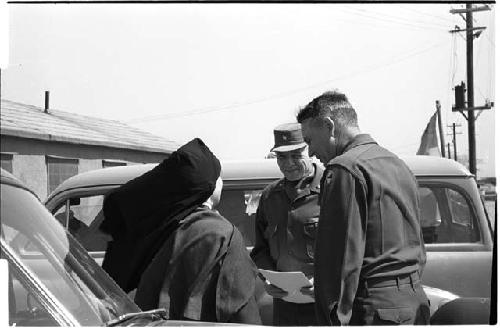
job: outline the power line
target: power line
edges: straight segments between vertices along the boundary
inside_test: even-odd
[[[354,14],[373,19],[379,20],[383,20],[400,24],[412,26],[420,28],[424,27],[425,28],[447,28],[447,26],[440,24],[417,21],[413,20],[409,22],[409,21],[402,18],[401,17],[366,9],[350,8],[342,8],[348,10],[349,10]],[[383,18],[384,15],[387,18]],[[435,26],[429,26],[433,24]],[[355,11],[355,13],[352,12]]]
[[[356,20],[348,19],[347,19],[343,17],[336,17],[335,19],[339,21],[342,21],[350,23],[354,23],[357,25],[363,25],[378,28],[385,28],[393,30],[395,24],[392,22],[385,21],[385,22],[380,20],[373,17],[369,17],[376,21],[372,23],[367,21],[363,21],[356,18],[354,19]],[[423,28],[420,26],[411,26],[401,25],[397,28],[404,29],[414,31],[418,31],[429,30],[429,28]],[[348,14],[356,15],[357,14],[353,13],[348,12]],[[430,28],[434,31],[438,30],[436,29],[438,28]],[[440,29],[439,30],[443,32],[443,36],[445,31]]]
[[[405,26],[416,28],[431,30],[437,30],[444,31],[445,27],[430,26],[429,24],[421,25],[417,25],[392,19],[382,18],[378,16],[372,16],[363,12],[359,12],[362,10],[358,10],[353,8],[342,8],[340,10],[349,14],[357,15],[359,16],[368,18],[373,19],[377,21],[384,21]],[[353,12],[352,10],[356,11],[357,12]]]
[[[351,9],[359,11],[374,14],[378,16],[376,17],[384,16],[397,21],[401,22],[401,21],[406,24],[408,23],[408,20],[399,16],[390,15],[385,13],[378,12],[373,10],[351,8]],[[449,24],[446,25],[438,23],[432,22],[427,22],[419,20],[411,19],[411,23],[423,25],[427,26],[432,25],[433,25],[439,28],[448,28]]]
[[[413,9],[411,9],[402,5],[398,5],[398,7],[399,7],[406,10],[421,14],[422,15],[423,15],[440,19],[447,22],[451,24],[452,22],[454,25],[455,21],[454,20],[443,18],[445,17],[438,16],[433,14],[427,13]]]
[[[458,58],[457,51],[456,34],[456,33],[452,36],[453,38],[453,48],[454,58],[453,65],[452,83],[456,82],[455,81],[455,77],[457,69],[457,56]]]
[[[450,49],[451,49],[450,58],[450,63],[448,76],[450,76],[448,83],[447,102],[451,103],[451,91],[453,87],[455,81],[455,77],[457,69],[457,41],[456,34],[455,32],[452,36],[452,41]],[[446,124],[448,124],[449,117],[448,115],[448,111],[444,111]]]
[[[495,44],[493,41],[492,41],[488,35],[489,34],[484,33],[486,34],[484,34],[486,38],[494,48]]]
[[[305,90],[314,89],[329,83],[349,78],[369,72],[375,71],[382,68],[387,67],[429,51],[435,48],[442,47],[444,44],[440,42],[418,51],[405,55],[400,58],[396,58],[391,61],[346,74],[341,76],[304,87],[275,94],[243,102],[237,102],[219,106],[211,106],[192,110],[184,112],[151,116],[138,117],[127,121],[129,123],[137,123],[146,122],[154,120],[159,120],[183,117],[209,113],[256,104],[282,98],[305,91]]]

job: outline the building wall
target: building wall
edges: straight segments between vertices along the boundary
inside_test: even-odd
[[[29,187],[39,196],[41,200],[44,200],[47,195],[47,177],[46,160],[44,155],[34,155],[14,154],[12,161],[12,167],[13,171],[12,173]],[[1,147],[2,151],[5,148]]]
[[[80,173],[101,168],[103,159],[114,161],[127,162],[127,165],[132,165],[138,163],[158,163],[168,157],[168,153],[156,153],[127,149],[121,149],[99,146],[93,146],[78,144],[73,144],[15,137],[2,135],[0,139],[0,152],[13,154],[12,163],[12,173],[22,181],[36,193],[42,201],[48,196],[46,156],[54,156],[79,160],[78,173]]]

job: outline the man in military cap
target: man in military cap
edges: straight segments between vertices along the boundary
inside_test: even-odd
[[[256,240],[251,256],[259,268],[278,271],[301,271],[311,280],[314,274],[314,245],[318,220],[320,209],[318,203],[320,180],[323,173],[323,168],[312,161],[308,154],[307,146],[303,138],[300,124],[296,123],[281,124],[274,129],[275,146],[270,150],[276,153],[277,163],[285,177],[272,183],[264,189],[257,209],[255,226]],[[294,303],[286,300],[287,292],[273,285],[265,284],[266,291],[274,298],[273,324],[281,326],[297,326],[316,325],[313,297],[309,303]]]

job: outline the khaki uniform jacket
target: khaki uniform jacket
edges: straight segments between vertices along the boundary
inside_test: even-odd
[[[366,279],[395,277],[418,271],[421,275],[426,259],[422,234],[419,221],[418,198],[418,187],[415,177],[403,161],[387,150],[379,146],[369,135],[360,134],[345,148],[342,154],[334,158],[327,164],[322,183],[321,202],[321,212],[316,243],[315,296],[316,308],[320,325],[349,324],[353,303],[359,286]]]
[[[288,187],[284,178],[267,186],[262,193],[256,215],[256,222],[255,226],[256,240],[255,246],[250,255],[259,268],[281,271],[301,271],[310,278],[314,275],[314,246],[320,210],[318,202],[319,202],[320,183],[323,172],[323,168],[314,163],[315,173],[313,177],[306,178],[296,185],[302,190]]]

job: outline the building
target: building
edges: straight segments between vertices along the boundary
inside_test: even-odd
[[[0,145],[1,167],[15,175],[36,192],[43,201],[62,181],[76,174],[91,170],[110,166],[127,165],[138,163],[147,163],[160,162],[180,146],[176,143],[129,126],[119,121],[102,119],[51,109],[46,109],[2,99],[0,111]]]

